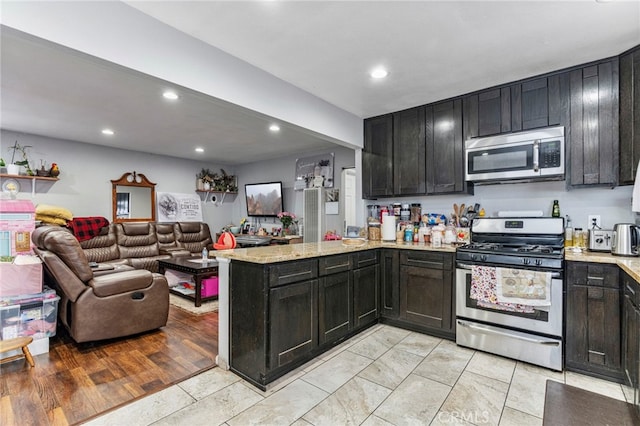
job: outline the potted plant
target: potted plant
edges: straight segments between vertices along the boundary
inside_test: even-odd
[[[24,166],[27,175],[32,176],[35,174],[30,167],[27,153],[27,149],[32,146],[26,145],[22,146],[16,141],[12,147],[8,148],[13,151],[11,160],[11,164],[7,164],[7,174],[18,175],[20,170],[20,166]],[[22,160],[15,161],[16,151],[20,153]]]
[[[197,190],[203,191],[204,190],[208,190],[210,189],[210,185],[212,181],[211,172],[208,168],[202,168],[200,173],[196,174],[197,180],[196,182],[197,186]]]

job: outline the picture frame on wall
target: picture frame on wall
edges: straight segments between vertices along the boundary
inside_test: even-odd
[[[324,188],[334,188],[334,165],[335,153],[331,153],[321,154],[297,159],[296,164],[295,179],[296,183],[293,189],[300,190],[316,186],[320,186]]]

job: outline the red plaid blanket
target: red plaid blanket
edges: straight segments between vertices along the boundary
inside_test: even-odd
[[[109,225],[109,221],[103,217],[76,217],[70,221],[68,221],[67,226],[71,230],[78,241],[83,241],[91,239],[95,236],[99,235],[101,228]]]

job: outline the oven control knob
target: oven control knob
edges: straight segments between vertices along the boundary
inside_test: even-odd
[[[527,265],[530,263],[530,259],[526,258],[524,258],[523,261],[524,264]]]
[[[474,261],[478,259],[477,258],[476,254],[471,254],[470,257],[470,259]]]
[[[487,260],[487,256],[485,255],[481,255],[480,258],[483,262]]]
[[[538,266],[542,265],[542,260],[540,259],[536,259],[535,262],[536,265]]]

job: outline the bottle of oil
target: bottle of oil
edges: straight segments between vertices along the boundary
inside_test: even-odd
[[[560,208],[558,199],[553,201],[552,212],[552,217],[560,217]]]
[[[573,242],[573,230],[572,226],[571,221],[568,215],[566,215],[565,237],[564,246],[567,247],[571,247],[574,245]]]

